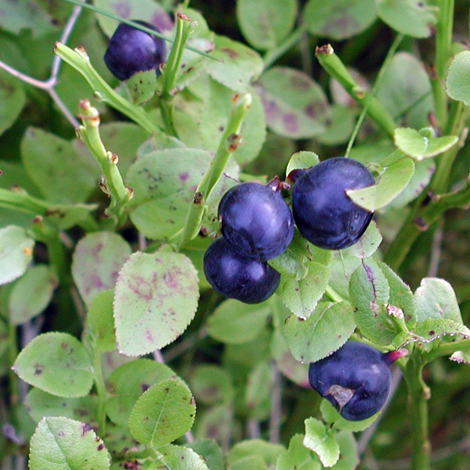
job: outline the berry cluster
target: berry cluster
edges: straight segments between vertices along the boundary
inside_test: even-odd
[[[206,252],[203,265],[207,280],[219,294],[248,303],[256,303],[267,299],[276,289],[279,282],[279,274],[265,262],[283,253],[292,241],[295,221],[301,235],[314,245],[331,250],[343,249],[356,243],[365,231],[372,218],[372,213],[356,205],[346,194],[346,190],[363,188],[374,184],[374,179],[365,166],[355,160],[339,157],[324,161],[306,170],[297,170],[289,176],[294,182],[292,193],[292,215],[279,190],[279,184],[263,185],[251,182],[237,185],[226,193],[220,201],[218,212],[223,238],[216,240]]]

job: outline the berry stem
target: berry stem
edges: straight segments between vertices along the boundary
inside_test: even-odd
[[[316,55],[322,67],[334,78],[338,81],[352,98],[362,106],[367,109],[367,113],[388,136],[393,139],[394,133],[396,126],[392,118],[388,112],[371,93],[365,90],[358,85],[350,74],[341,60],[335,53],[333,48],[330,44],[316,48]]]
[[[212,190],[222,175],[231,156],[238,146],[241,140],[240,134],[242,125],[252,102],[252,96],[248,93],[241,96],[235,95],[233,99],[233,105],[231,114],[222,136],[214,158],[198,186],[195,192],[194,199],[188,211],[185,224],[179,244],[180,249],[191,240],[196,237],[200,230],[205,209],[205,203],[208,199]]]

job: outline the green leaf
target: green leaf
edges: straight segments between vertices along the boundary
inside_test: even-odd
[[[82,344],[74,337],[68,334],[51,332],[39,335],[32,340],[19,354],[14,364],[13,369],[22,380],[51,394],[61,397],[82,397],[88,393],[93,383],[93,376],[90,356]]]
[[[154,96],[157,86],[157,79],[155,70],[148,70],[150,71],[139,72],[130,77],[130,78],[121,84],[117,91],[128,100],[137,105],[141,105],[147,102]]]
[[[0,229],[0,285],[8,283],[23,275],[25,273],[33,255],[34,240],[26,235],[26,231],[20,227],[14,225]]]
[[[342,346],[349,338],[354,331],[355,327],[353,312],[351,306],[346,302],[341,302],[333,304],[322,302],[317,307],[310,317],[304,320],[292,314],[287,320],[283,328],[283,332],[290,350],[295,359],[303,363],[308,362],[315,362],[327,356]]]
[[[339,460],[339,445],[333,436],[329,434],[328,429],[324,424],[314,418],[308,418],[305,422],[305,427],[306,431],[303,443],[305,447],[315,452],[318,456],[325,467],[331,467]]]
[[[129,428],[133,437],[139,442],[154,447],[158,447],[170,443],[191,429],[195,417],[196,407],[193,398],[189,389],[182,380],[177,377],[162,381],[148,389],[137,401],[129,418]]]
[[[450,65],[447,80],[447,92],[450,97],[455,100],[464,102],[468,107],[470,104],[470,81],[469,77],[470,69],[470,51],[462,51],[456,55]]]
[[[365,232],[361,237],[358,242],[342,251],[343,257],[348,257],[353,256],[360,259],[367,258],[371,256],[376,252],[380,245],[382,241],[382,237],[377,227],[376,223],[373,220],[369,225]]]
[[[330,106],[331,112],[331,117],[328,123],[325,132],[320,133],[316,138],[321,144],[332,146],[347,143],[354,129],[357,116],[357,109],[353,107],[342,106],[335,103]]]
[[[235,392],[231,376],[226,370],[216,365],[205,364],[195,367],[190,380],[191,389],[197,401],[208,405],[220,403],[231,403]]]
[[[375,7],[375,0],[331,0],[327,2],[320,0],[310,0],[305,7],[303,14],[303,21],[311,33],[318,37],[326,37],[337,40],[342,40],[356,35],[370,26],[376,18]]]
[[[26,132],[21,143],[21,151],[23,164],[31,179],[39,189],[44,197],[53,202],[67,204],[80,203],[85,202],[90,195],[97,187],[99,173],[96,166],[85,160],[79,159],[70,142],[37,128],[29,127]]]
[[[215,36],[215,48],[211,55],[219,61],[213,60],[207,61],[206,69],[211,77],[220,83],[237,92],[245,92],[253,80],[257,79],[263,70],[263,62],[260,56],[253,50],[241,43],[232,40],[224,36]]]
[[[271,312],[270,306],[268,302],[264,302],[259,304],[245,304],[236,300],[228,299],[221,303],[207,321],[206,327],[209,335],[213,338],[224,343],[231,344],[241,344],[254,340],[262,330],[266,323],[267,319]]]
[[[158,456],[156,460],[147,467],[143,465],[142,470],[210,470],[204,458],[199,455],[189,447],[182,447],[170,444],[158,449]]]
[[[224,454],[222,450],[219,446],[214,440],[208,439],[200,439],[202,440],[197,440],[191,443],[186,444],[186,447],[188,447],[195,451],[198,455],[202,456],[209,470],[225,470]]]
[[[171,18],[165,11],[161,5],[151,0],[95,0],[94,3],[95,6],[128,20],[139,19],[144,19],[158,28],[162,32],[171,30],[173,26]],[[115,20],[104,15],[95,15],[106,36],[111,36],[119,24]]]
[[[457,351],[450,356],[449,359],[455,362],[460,363],[470,364],[470,354],[467,352],[461,351]]]
[[[385,107],[394,118],[398,121],[401,126],[406,126],[419,129],[429,125],[429,113],[434,112],[434,106],[429,75],[422,63],[414,56],[405,52],[400,52],[395,54],[380,80],[377,88],[376,97]],[[403,19],[404,15],[400,11],[400,18]]]
[[[197,273],[189,259],[184,255],[172,252],[169,247],[165,246],[158,251],[152,254],[138,252],[133,254],[120,271],[115,290],[114,307],[114,314],[117,340],[121,353],[128,355],[142,355],[164,347],[173,341],[184,332],[194,316],[199,298]]]
[[[329,272],[327,267],[317,262],[310,262],[306,264],[308,272],[302,279],[298,280],[289,276],[281,276],[281,280],[278,288],[277,293],[281,298],[284,304],[298,317],[304,319],[309,318],[328,286]]]
[[[38,422],[44,417],[62,417],[80,420],[91,426],[96,426],[96,421],[97,401],[96,396],[89,395],[77,398],[65,398],[52,395],[37,388],[32,388],[28,393],[26,397],[25,404],[27,410],[34,421]]]
[[[9,300],[9,315],[11,323],[15,325],[20,325],[31,319],[42,312],[47,306],[51,300],[53,293],[59,282],[58,278],[54,270],[46,265],[36,265],[27,270],[24,276],[19,279],[15,284],[12,289]]]
[[[37,1],[31,0],[12,1],[8,0],[0,0],[0,27],[4,30],[17,35],[24,29],[30,29],[34,38],[41,37],[52,32],[57,31],[57,26],[54,25],[55,21],[46,11],[41,8]]]
[[[393,339],[399,330],[386,308],[389,301],[390,293],[390,288],[383,272],[374,260],[370,258],[362,261],[362,263],[351,276],[349,289],[351,302],[354,309],[354,317],[357,325],[363,334],[372,341],[378,344],[389,344]]]
[[[458,136],[430,137],[423,135],[423,133],[411,128],[397,128],[395,131],[394,140],[397,147],[412,158],[418,161],[438,155],[446,151],[455,145],[458,141]]]
[[[446,280],[435,278],[424,278],[421,282],[415,293],[418,321],[421,322],[429,318],[442,319],[449,319],[461,324],[463,323],[457,299],[454,291],[451,285]]]
[[[432,3],[428,0],[419,1],[415,0],[376,0],[376,7],[378,16],[388,25],[400,33],[410,36],[420,38],[425,38],[431,36],[437,23],[437,17],[438,7],[432,5]]]
[[[0,136],[6,130],[12,126],[20,114],[26,102],[26,95],[22,83],[17,79],[11,76],[4,71],[0,71]],[[2,19],[5,16],[0,14],[0,24]]]
[[[336,435],[336,439],[339,445],[340,451],[340,457],[338,461],[332,468],[332,470],[355,470],[358,466],[360,461],[356,441],[352,433],[345,431],[341,431]]]
[[[293,154],[289,160],[286,170],[286,175],[289,175],[293,170],[300,169],[307,169],[319,163],[319,158],[317,154],[313,152],[307,151],[300,151]]]
[[[414,337],[413,341],[431,342],[444,336],[452,336],[461,335],[467,339],[470,339],[470,329],[459,322],[453,320],[442,318],[437,319],[435,318],[430,318],[418,323],[413,332]]]
[[[110,468],[110,456],[103,442],[88,425],[77,421],[62,417],[49,417],[41,420],[31,441],[29,466],[30,470],[106,470]]]
[[[233,434],[234,425],[233,406],[232,404],[224,404],[210,407],[202,414],[198,416],[197,425],[195,428],[195,434],[196,438],[202,439],[209,436],[217,442],[230,442]],[[226,468],[224,464],[224,469]]]
[[[279,457],[277,461],[275,470],[321,470],[321,465],[316,456],[309,450],[303,444],[304,435],[300,434],[295,434],[290,440],[288,449],[283,452]]]
[[[245,403],[248,409],[249,416],[262,421],[269,417],[271,406],[272,380],[272,370],[269,361],[263,361],[256,365],[248,377],[245,395]]]
[[[325,95],[320,86],[307,75],[298,70],[286,67],[273,67],[263,74],[256,87],[264,107],[267,125],[274,133],[294,139],[314,137],[325,131],[330,117],[330,109]]]
[[[248,455],[228,466],[228,470],[269,470],[267,466],[261,457],[257,455]]]
[[[271,443],[260,439],[251,439],[242,441],[234,445],[227,454],[227,462],[229,466],[247,457],[256,455],[261,458],[268,467],[275,465],[276,460],[285,448],[280,444]]]
[[[172,378],[175,374],[170,368],[163,364],[147,359],[138,359],[121,365],[112,371],[108,380],[108,384],[109,396],[106,405],[106,410],[108,415],[113,422],[119,425],[127,426],[128,421],[133,407],[141,395],[152,386],[164,380]]]
[[[399,195],[407,185],[413,175],[415,166],[412,160],[408,158],[403,158],[386,167],[380,175],[376,184],[368,187],[356,190],[346,190],[347,195],[357,204],[371,212],[381,208],[389,204],[393,199]]]
[[[111,232],[104,231],[102,232],[93,232],[80,239],[75,248],[72,264],[72,274],[81,296],[88,306],[95,296],[99,293],[112,288],[115,286],[119,271],[124,263],[131,256],[131,249],[128,243],[118,234]]]
[[[381,412],[375,414],[367,419],[359,421],[353,421],[347,420],[341,416],[331,403],[325,399],[321,401],[320,410],[323,418],[329,426],[334,427],[335,429],[347,431],[352,432],[358,432],[362,431],[366,429],[377,419]]]
[[[261,50],[265,50],[272,49],[284,39],[294,26],[297,13],[297,3],[293,0],[266,0],[258,1],[254,3],[250,0],[238,0],[236,5],[238,23],[243,34],[249,43],[254,47]]]
[[[92,337],[95,343],[94,346],[95,347],[102,351],[113,351],[116,347],[116,339],[114,329],[113,306],[113,302],[114,292],[112,288],[95,295],[90,303],[86,318],[86,330]]]

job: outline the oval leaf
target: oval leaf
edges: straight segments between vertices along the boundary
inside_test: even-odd
[[[22,83],[18,80],[3,71],[0,71],[0,135],[12,125],[18,117],[22,110],[26,102],[26,95]],[[5,15],[4,10],[2,10],[2,19]]]
[[[159,455],[152,465],[149,470],[157,469],[180,470],[210,470],[206,463],[206,459],[197,454],[196,452],[189,448],[169,444],[159,449],[158,448]],[[142,470],[146,470],[143,467]]]
[[[195,313],[199,296],[197,273],[190,260],[184,255],[172,252],[167,246],[152,254],[138,252],[133,254],[120,271],[115,290],[114,305],[114,314],[117,340],[120,351],[124,354],[133,356],[146,354],[166,346],[182,334],[191,321]]]
[[[310,418],[305,421],[305,430],[306,428],[305,436],[303,440],[303,445],[316,453],[325,467],[331,467],[339,460],[339,445],[333,436],[329,434],[326,426],[318,420]]]
[[[196,407],[189,388],[178,378],[172,378],[161,382],[148,389],[137,401],[131,413],[129,420],[129,428],[132,435],[138,442],[155,447],[161,446],[170,443],[191,429],[195,416]]]
[[[89,392],[93,382],[92,366],[89,354],[82,344],[74,337],[65,333],[45,333],[36,337],[21,351],[16,360],[13,367],[18,376],[26,382],[53,395],[61,397],[83,397]]]
[[[87,424],[63,417],[49,417],[43,419],[39,424],[31,440],[31,445],[29,465],[30,470],[106,470],[110,468],[110,456],[103,442]]]
[[[450,97],[455,100],[464,102],[468,106],[470,106],[470,81],[469,77],[470,71],[470,51],[463,51],[455,56],[449,68],[447,79],[447,92]]]

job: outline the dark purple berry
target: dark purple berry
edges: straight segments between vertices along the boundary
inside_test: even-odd
[[[166,50],[165,41],[162,39],[123,23],[121,23],[117,28],[110,40],[104,56],[104,60],[109,70],[119,79],[123,81],[129,79],[134,73],[155,69],[157,76],[159,73],[159,67],[165,61]],[[147,22],[134,20],[138,24],[159,32],[157,28]]]
[[[206,278],[216,292],[226,297],[236,299],[245,303],[252,304],[262,302],[271,296],[279,285],[280,274],[265,262],[253,259],[245,256],[238,251],[228,242],[224,238],[220,237],[210,245],[205,254],[203,262],[203,267]]]
[[[314,245],[327,249],[341,249],[349,247],[358,241],[370,223],[373,214],[355,204],[346,194],[346,190],[363,188],[375,184],[374,178],[365,166],[354,160],[342,157],[337,157],[322,162],[314,166],[296,180],[292,193],[292,207],[294,219],[302,236]]]
[[[383,354],[379,351],[365,344],[353,341],[348,341],[339,349],[329,356],[317,362],[311,363],[309,367],[309,381],[311,386],[334,406],[345,419],[353,421],[358,421],[366,419],[378,412],[384,404],[390,391],[391,380],[390,363],[403,354],[396,355],[392,358],[390,354]]]
[[[233,246],[246,256],[261,260],[269,260],[283,253],[292,240],[294,232],[294,224],[292,215],[278,188],[273,189],[269,184],[265,186],[254,182],[248,182],[232,187],[221,199],[218,210],[218,214],[221,225],[221,233]]]

